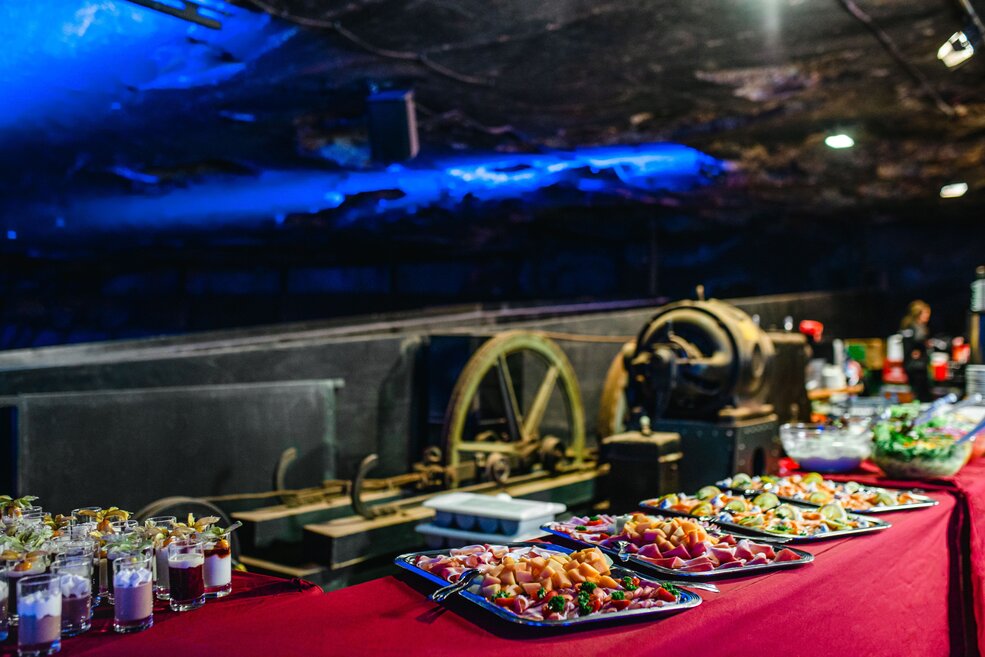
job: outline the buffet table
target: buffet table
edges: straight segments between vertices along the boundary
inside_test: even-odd
[[[893,527],[880,533],[819,543],[805,548],[817,557],[814,563],[798,569],[720,582],[721,594],[701,592],[704,601],[700,607],[655,621],[611,625],[568,633],[524,628],[486,617],[461,600],[447,610],[428,602],[423,596],[434,587],[419,584],[412,576],[383,578],[326,595],[333,625],[332,640],[347,655],[377,655],[430,656],[471,654],[511,657],[521,654],[563,657],[618,654],[647,655],[683,654],[778,655],[935,655],[968,654],[975,648],[966,649],[961,588],[951,573],[958,560],[954,497],[946,492],[932,494],[941,504],[930,509],[892,514]],[[317,622],[314,608],[310,620]]]
[[[237,572],[232,595],[195,611],[176,615],[157,604],[153,629],[134,635],[117,635],[111,629],[111,609],[101,606],[91,632],[63,641],[62,654],[111,657],[225,654],[243,657],[279,655],[412,657],[469,654],[511,657],[521,654],[565,657],[614,654],[663,655],[669,650],[683,654],[790,655],[975,655],[978,651],[972,601],[981,601],[985,574],[985,464],[973,464],[952,480],[928,482],[927,488],[940,505],[927,509],[885,515],[894,527],[877,533],[816,543],[805,547],[817,560],[800,568],[718,582],[722,593],[699,592],[705,601],[697,608],[656,620],[615,623],[574,631],[524,628],[490,617],[460,598],[442,607],[424,598],[434,587],[405,572],[326,594],[312,584]],[[0,646],[2,657],[17,654],[10,640]]]
[[[62,640],[61,655],[83,655],[95,657],[151,657],[205,655],[282,655],[301,654],[293,640],[298,633],[310,634],[310,628],[290,624],[289,619],[301,614],[301,609],[318,606],[326,598],[319,587],[307,582],[287,580],[248,573],[234,573],[232,595],[217,601],[209,600],[202,609],[178,614],[167,610],[167,603],[155,602],[154,626],[143,632],[125,635],[115,633],[112,628],[112,608],[104,605],[97,608],[92,629],[83,635]],[[12,637],[0,645],[0,656],[16,656],[16,644]]]

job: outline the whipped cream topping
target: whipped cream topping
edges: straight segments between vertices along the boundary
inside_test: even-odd
[[[168,562],[169,568],[182,569],[191,568],[204,565],[204,556],[200,554],[190,553],[185,554],[178,554],[169,556]]]
[[[116,573],[114,577],[114,586],[119,587],[130,588],[139,586],[143,584],[150,583],[152,579],[152,574],[151,569],[143,568],[122,570]]]
[[[61,593],[63,597],[86,597],[90,595],[91,591],[91,579],[83,576],[67,573],[63,573],[60,577],[60,583]]]
[[[60,595],[54,595],[46,591],[37,591],[18,598],[17,603],[18,614],[23,617],[28,616],[40,618],[48,616],[61,616],[61,599]]]

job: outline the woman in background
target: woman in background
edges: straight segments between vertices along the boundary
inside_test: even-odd
[[[903,338],[904,354],[904,367],[915,396],[922,401],[927,401],[930,397],[928,370],[927,342],[930,336],[928,325],[931,314],[931,308],[927,303],[921,300],[914,300],[909,304],[907,313],[903,318],[900,325],[900,332]]]

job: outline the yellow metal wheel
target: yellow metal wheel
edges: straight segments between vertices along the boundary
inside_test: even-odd
[[[569,360],[556,343],[538,332],[513,330],[496,335],[484,343],[470,358],[455,385],[446,412],[443,433],[443,445],[447,460],[449,488],[463,483],[462,466],[475,461],[475,472],[481,472],[490,456],[500,469],[504,458],[513,462],[511,469],[529,467],[561,468],[566,464],[581,466],[586,456],[584,412],[579,384]],[[562,409],[566,426],[543,426],[550,409],[554,409],[553,418],[558,418]],[[514,381],[516,372],[523,377],[522,383],[535,382],[532,386],[517,386]],[[489,415],[490,407],[495,407],[494,418]]]

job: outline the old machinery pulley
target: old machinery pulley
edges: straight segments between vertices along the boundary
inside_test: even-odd
[[[569,360],[556,343],[538,332],[513,330],[499,334],[486,341],[470,358],[455,385],[446,411],[442,442],[446,460],[447,485],[453,487],[484,474],[487,479],[499,481],[507,474],[540,469],[554,471],[569,466],[581,466],[586,456],[584,418],[580,388]]]
[[[774,348],[771,340],[747,314],[735,307],[717,300],[680,301],[662,307],[639,333],[635,349],[624,357],[627,380],[626,396],[628,411],[635,421],[644,415],[651,418],[712,419],[723,413],[740,413],[753,409],[761,411],[768,394]]]

